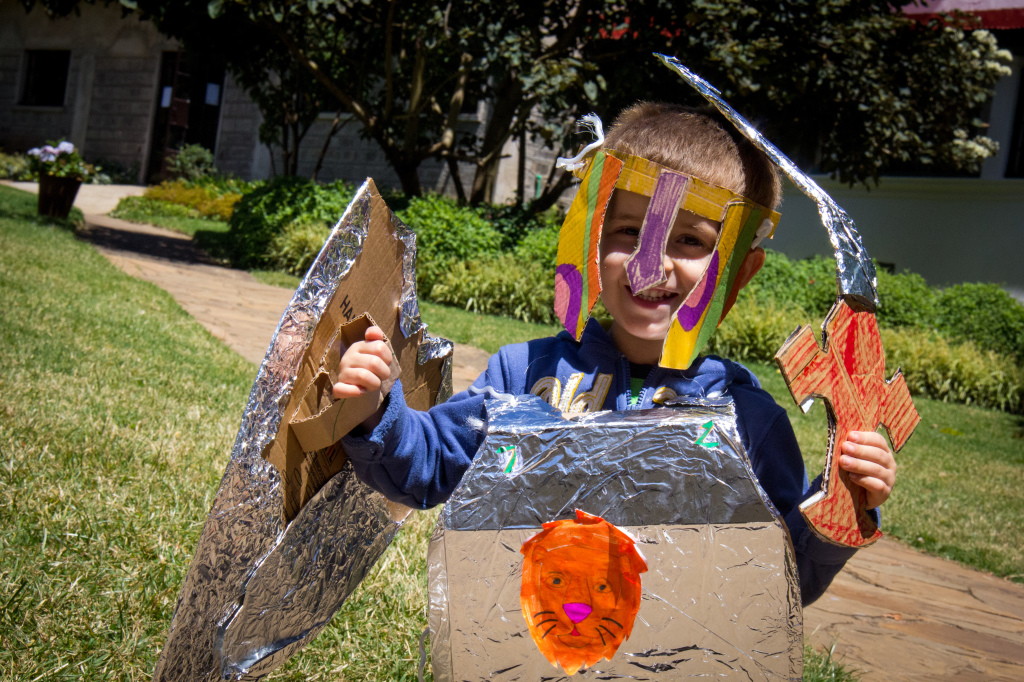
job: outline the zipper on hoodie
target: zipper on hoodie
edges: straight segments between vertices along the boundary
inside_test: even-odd
[[[644,409],[645,400],[647,395],[653,387],[652,387],[650,382],[652,375],[654,375],[656,371],[657,365],[654,365],[645,378],[638,396],[637,403],[634,409]],[[653,401],[651,406],[653,408]]]
[[[644,405],[646,397],[652,388],[650,383],[651,377],[655,372],[657,365],[652,366],[644,380],[638,393],[635,406],[632,401],[632,373],[630,368],[630,364],[627,358],[623,357],[622,362],[624,367],[625,385],[627,397],[626,406],[626,410],[634,410],[645,409]]]

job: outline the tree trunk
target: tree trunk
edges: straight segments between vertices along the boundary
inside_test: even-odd
[[[322,168],[324,160],[330,144],[335,134],[341,130],[352,118],[348,119],[344,122],[341,121],[342,110],[339,110],[334,118],[318,157],[313,171],[311,177],[312,182],[317,182],[319,172]]]
[[[418,173],[419,162],[412,163],[404,158],[397,158],[392,154],[387,154],[388,159],[397,175],[401,185],[402,191],[409,197],[422,195],[422,189]]]
[[[523,206],[525,197],[525,176],[526,160],[527,140],[525,122],[520,124],[519,136],[517,173],[516,206],[521,208]]]
[[[478,165],[474,178],[469,200],[471,204],[478,204],[491,199],[487,195],[488,189],[493,187],[501,155],[501,149],[511,133],[511,128],[520,110],[530,111],[523,101],[523,90],[520,82],[510,75],[505,77],[501,86],[495,91],[503,93],[496,102],[486,127],[481,152],[482,161]]]
[[[447,162],[451,178],[456,192],[458,203],[461,207],[467,203],[467,199],[458,166],[458,161],[449,155]]]

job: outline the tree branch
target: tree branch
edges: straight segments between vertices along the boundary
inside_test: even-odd
[[[385,25],[385,48],[384,52],[385,86],[385,103],[383,119],[386,120],[390,119],[393,103],[393,76],[392,71],[393,67],[392,62],[393,38],[393,21],[395,9],[397,5],[397,0],[393,0],[389,5],[387,17]]]
[[[325,73],[320,69],[316,62],[309,58],[284,29],[275,23],[264,20],[263,24],[270,29],[285,46],[299,65],[308,71],[334,96],[338,99],[347,110],[360,120],[368,131],[374,131],[378,124],[378,119],[370,114],[365,104],[343,90]]]

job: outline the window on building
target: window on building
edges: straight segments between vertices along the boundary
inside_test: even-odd
[[[21,101],[21,105],[42,106],[63,106],[64,104],[70,59],[70,50],[28,50],[26,54],[26,64]]]

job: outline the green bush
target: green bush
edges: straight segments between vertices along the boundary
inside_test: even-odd
[[[116,160],[97,158],[92,161],[96,171],[89,179],[90,184],[100,184],[104,185],[115,184],[124,184],[133,185],[138,184],[139,168],[139,161],[134,161],[127,166]]]
[[[937,313],[937,304],[938,296],[936,290],[930,287],[920,275],[908,271],[901,274],[892,274],[880,270],[878,277],[879,306],[876,315],[880,327],[884,328],[888,327],[892,328],[906,326],[926,329],[934,327]]]
[[[544,226],[534,229],[527,233],[515,247],[513,252],[520,259],[536,263],[547,268],[553,273],[556,267],[557,250],[560,226],[556,224]]]
[[[269,251],[271,241],[291,223],[335,225],[354,196],[355,188],[341,180],[325,185],[318,185],[302,178],[282,176],[245,194],[236,205],[230,221],[231,260],[236,267],[251,268],[270,264],[272,258]]]
[[[484,255],[493,255],[500,251],[502,243],[501,236],[490,222],[483,218],[478,209],[458,205],[456,201],[447,197],[433,194],[409,198],[408,206],[396,214],[417,234],[417,253],[421,263],[445,263],[451,259],[464,261]]]
[[[553,301],[554,297],[553,276],[549,269],[528,261],[524,261],[511,254],[501,254],[463,262],[453,261],[447,271],[439,275],[426,297],[433,302],[462,308],[477,313],[504,316],[531,322],[554,323]]]
[[[1024,370],[1011,359],[991,351],[980,350],[972,341],[951,342],[933,331],[905,327],[897,329],[881,329],[886,356],[886,379],[900,366],[912,394],[941,400],[971,404],[1017,413],[1024,413]],[[820,320],[810,318],[800,309],[758,304],[748,300],[738,302],[711,339],[708,352],[742,362],[752,361],[771,362],[778,349],[798,326],[810,324],[820,342]]]
[[[980,348],[1005,354],[1015,358],[1018,363],[1024,363],[1024,307],[1007,293],[994,284],[973,283],[953,286],[942,291],[938,298],[937,328],[949,338],[966,338],[975,341]]]
[[[37,178],[31,167],[28,156],[21,154],[9,154],[0,152],[0,179],[5,179],[17,181],[31,181]]]
[[[994,352],[981,350],[972,342],[953,343],[933,332],[910,329],[882,330],[882,338],[885,349],[887,372],[892,373],[896,367],[901,367],[912,394],[926,396],[940,400],[972,404],[1019,414],[1024,412],[1024,370],[1013,361]]]
[[[205,176],[215,174],[214,158],[211,151],[198,144],[188,144],[179,149],[168,162],[168,170],[176,177],[191,181],[195,181]]]
[[[475,208],[479,215],[492,224],[495,230],[501,235],[502,243],[501,248],[503,252],[511,251],[530,234],[539,229],[550,228],[559,228],[563,218],[554,207],[541,215],[534,215],[528,212],[524,207],[513,205],[495,205],[483,204]]]
[[[809,259],[793,260],[778,252],[766,250],[766,260],[762,269],[744,290],[740,296],[759,302],[779,306],[796,306],[812,317],[823,318],[835,301],[836,293],[835,265],[833,259],[817,256]]]
[[[331,228],[321,222],[304,222],[300,220],[287,226],[270,241],[268,253],[268,260],[273,267],[297,276],[303,276],[319,253],[331,232]]]
[[[778,305],[773,302],[762,304],[746,299],[737,302],[710,340],[706,351],[739,362],[770,362],[781,345],[796,328],[811,321],[807,314],[795,307]]]

